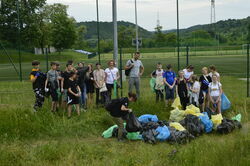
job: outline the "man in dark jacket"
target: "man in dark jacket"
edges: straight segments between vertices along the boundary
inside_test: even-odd
[[[123,122],[124,122],[123,118],[130,112],[133,110],[128,108],[129,102],[134,102],[138,99],[137,98],[136,94],[132,93],[130,93],[129,92],[128,97],[117,99],[111,100],[111,102],[106,106],[106,110],[109,111],[110,114],[113,118],[113,120],[118,127],[118,141],[122,141],[122,136],[124,127]]]

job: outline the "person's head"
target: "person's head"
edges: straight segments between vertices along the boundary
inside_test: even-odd
[[[101,69],[101,64],[100,63],[96,63],[96,67],[98,70]]]
[[[57,63],[56,62],[52,62],[50,63],[51,67],[52,70],[56,70],[57,68]]]
[[[180,78],[183,78],[184,76],[184,71],[182,70],[181,69],[178,73]]]
[[[84,63],[83,62],[79,62],[78,65],[79,69],[80,68],[84,67]]]
[[[108,63],[108,66],[112,68],[113,67],[115,66],[115,61],[114,60],[110,60]]]
[[[31,62],[33,63],[32,64],[33,68],[34,68],[38,69],[40,65],[40,62],[36,60],[35,60]]]
[[[128,93],[128,98],[130,102],[136,102],[137,101],[137,97],[135,93]]]
[[[56,63],[56,70],[60,70],[60,64],[57,60],[55,63]]]
[[[72,64],[68,63],[66,65],[66,69],[69,71],[71,71],[73,68]]]
[[[202,73],[205,75],[209,74],[208,73],[208,68],[207,67],[203,67],[202,69]]]
[[[172,66],[173,65],[169,64],[166,66],[167,70],[170,70],[168,71],[172,70]]]
[[[157,69],[160,70],[162,69],[162,65],[159,61],[159,63],[157,63]]]
[[[74,63],[73,60],[68,60],[67,64],[71,64],[73,67]]]
[[[89,64],[88,63],[89,71],[93,71],[93,64]]]
[[[216,67],[214,65],[210,65],[212,66],[209,66],[209,71],[213,73],[214,72],[216,71]]]
[[[215,74],[213,74],[212,76],[212,80],[215,84],[218,80],[218,76]]]
[[[198,79],[197,75],[192,75],[191,79],[191,83],[192,81],[193,83],[197,81],[198,81]]]
[[[192,72],[194,70],[194,66],[192,65],[190,65],[185,68],[190,72]]]
[[[75,80],[77,76],[76,72],[72,71],[70,73],[70,78],[74,80]]]
[[[140,57],[140,52],[135,52],[134,57],[135,60],[138,60]]]

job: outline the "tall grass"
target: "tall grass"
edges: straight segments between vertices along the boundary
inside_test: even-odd
[[[182,165],[186,166],[193,165],[204,165],[208,166],[221,165],[225,166],[230,165],[249,165],[249,150],[250,144],[249,140],[250,136],[249,131],[249,112],[250,104],[249,99],[245,99],[245,82],[239,81],[234,77],[223,77],[222,83],[224,91],[231,101],[233,105],[232,109],[223,115],[230,118],[238,113],[242,114],[243,128],[227,135],[219,135],[215,133],[209,134],[205,134],[185,145],[171,145],[164,142],[153,145],[147,144],[140,141],[130,141],[123,143],[116,142],[116,139],[105,139],[101,138],[101,133],[113,124],[109,114],[103,109],[92,109],[80,116],[74,115],[71,119],[67,119],[64,111],[54,114],[49,112],[49,102],[47,99],[42,110],[36,113],[32,113],[32,106],[34,99],[29,82],[0,82],[0,165],[42,165],[126,165]],[[168,120],[171,108],[165,108],[164,103],[156,104],[154,95],[149,88],[149,79],[142,79],[142,97],[138,102],[131,105],[134,111],[137,116],[147,113],[152,114],[156,114],[161,120]],[[126,94],[126,89],[123,94]],[[175,153],[171,152],[178,151]]]

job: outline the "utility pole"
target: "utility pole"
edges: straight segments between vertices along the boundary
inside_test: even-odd
[[[180,51],[179,36],[179,4],[178,0],[176,0],[177,10],[177,51],[178,65],[178,72],[180,69]]]
[[[20,13],[19,6],[20,8],[19,0],[17,0],[17,5],[16,3],[17,7],[17,19],[18,23],[17,21],[18,25],[18,48],[19,62],[19,73],[20,81],[22,81],[22,63],[21,52],[21,48],[20,44],[21,46],[20,35],[20,27],[21,29],[20,24]]]
[[[96,4],[97,18],[97,35],[98,39],[97,43],[98,49],[98,62],[101,63],[100,54],[100,35],[99,20],[99,7],[98,0],[96,0]]]
[[[135,0],[135,22],[136,28],[135,26],[136,30],[136,50],[138,53],[139,49],[138,36],[138,29],[137,16],[137,1]]]
[[[113,11],[112,9],[113,17],[113,43],[114,47],[113,52],[113,58],[118,68],[118,42],[117,27],[117,5],[116,0],[112,0],[112,5]]]

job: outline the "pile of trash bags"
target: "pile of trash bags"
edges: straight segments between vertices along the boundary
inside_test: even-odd
[[[223,118],[221,113],[216,115],[206,112],[200,112],[200,109],[192,105],[187,106],[186,110],[179,110],[178,104],[173,111],[172,109],[170,116],[169,121],[161,120],[158,119],[157,115],[145,114],[137,118],[132,112],[127,115],[124,125],[123,137],[130,140],[142,140],[145,142],[153,144],[160,142],[166,141],[173,144],[173,143],[184,144],[189,142],[197,137],[201,136],[205,133],[209,133],[215,131],[220,134],[227,134],[233,131],[234,129],[242,127],[240,122],[241,120],[241,113],[231,119]],[[118,133],[117,125],[113,125],[101,134],[105,138],[117,137]]]

